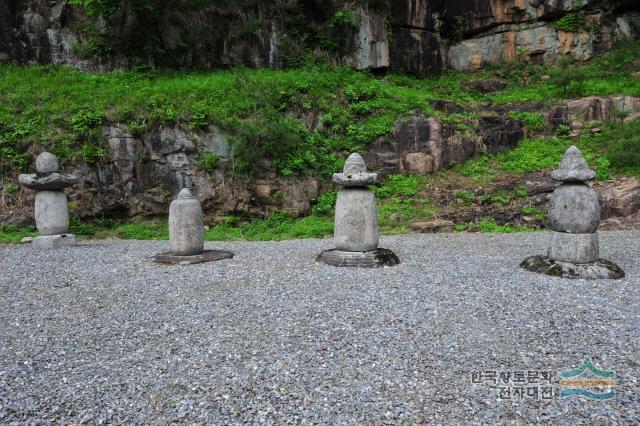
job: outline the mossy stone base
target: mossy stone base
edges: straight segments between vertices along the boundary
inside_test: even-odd
[[[620,279],[625,277],[625,272],[617,265],[609,261],[603,259],[599,259],[594,262],[582,264],[576,264],[556,261],[546,256],[531,256],[523,261],[519,266],[526,270],[551,276],[572,279]]]
[[[380,248],[376,250],[365,252],[352,252],[342,251],[334,249],[325,251],[320,254],[315,262],[323,263],[331,266],[342,267],[378,268],[381,267],[398,265],[401,262],[394,252],[388,249]]]
[[[234,257],[234,253],[232,252],[220,250],[204,250],[203,252],[197,255],[185,256],[177,256],[172,254],[171,252],[159,254],[152,259],[157,263],[173,265],[178,264],[195,264],[207,262],[217,261],[225,259],[230,259]]]

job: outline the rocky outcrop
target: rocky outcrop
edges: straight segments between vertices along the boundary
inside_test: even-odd
[[[207,131],[194,133],[180,128],[159,127],[137,138],[116,127],[105,127],[103,131],[107,144],[110,161],[91,167],[83,163],[75,163],[76,172],[81,178],[80,188],[71,197],[77,207],[78,213],[84,216],[98,216],[102,215],[126,217],[165,215],[170,201],[180,188],[189,188],[203,205],[209,221],[230,214],[243,214],[257,216],[267,215],[273,211],[287,211],[295,215],[309,213],[312,201],[318,197],[318,181],[314,178],[279,177],[274,167],[267,163],[261,164],[256,179],[250,180],[231,174],[232,148],[223,132],[211,125]],[[219,167],[211,171],[201,170],[196,166],[198,158],[205,153],[214,153],[219,159]]]
[[[476,136],[457,133],[453,126],[445,125],[430,117],[425,117],[422,113],[418,114],[406,120],[398,122],[389,136],[389,140],[381,139],[375,142],[368,147],[366,158],[367,163],[374,169],[384,175],[396,173],[405,173],[424,174],[436,171],[466,160],[484,151],[484,146],[481,139]]]
[[[542,63],[552,63],[561,56],[569,56],[577,60],[584,61],[592,58],[599,52],[604,51],[611,47],[616,40],[633,38],[640,34],[640,13],[628,13],[617,17],[615,21],[607,21],[601,13],[590,18],[593,26],[598,28],[598,32],[591,32],[584,30],[569,32],[558,30],[552,22],[538,22],[524,26],[517,24],[505,24],[451,46],[447,55],[447,66],[458,70],[476,70],[485,66],[507,61],[519,60]]]
[[[554,129],[561,125],[565,125],[570,127],[575,130],[580,129],[587,123],[591,121],[630,121],[640,117],[640,98],[629,96],[609,96],[599,97],[593,96],[570,101],[545,113],[548,121]]]
[[[640,182],[634,178],[626,178],[618,181],[608,182],[603,184],[599,184],[596,189],[602,206],[602,219],[608,219],[614,217],[619,217],[623,218],[634,214],[640,211]]]
[[[389,2],[387,6],[380,2],[333,2],[338,9],[357,17],[348,24],[353,26],[337,35],[330,6],[317,7],[307,2],[289,2],[284,7],[289,9],[274,12],[271,3],[255,2],[257,6],[219,6],[216,2],[178,9],[169,2],[157,2],[165,7],[154,19],[152,27],[145,24],[146,33],[153,41],[153,50],[136,45],[141,37],[138,23],[119,12],[109,21],[87,17],[79,7],[72,7],[65,1],[18,0],[6,3],[0,10],[0,59],[26,63],[68,64],[81,69],[110,69],[129,66],[144,59],[151,66],[211,68],[237,66],[280,68],[301,63],[308,54],[315,53],[359,70],[391,69],[420,76],[439,72],[447,68],[470,70],[504,61],[517,60],[548,63],[565,54],[584,61],[609,48],[616,40],[640,36],[640,6],[637,2],[617,1],[611,16],[602,12],[603,1],[585,1],[579,12],[588,19],[590,29],[576,28],[574,32],[559,31],[553,21],[568,13],[577,13],[574,0],[496,0],[450,1],[405,0]],[[100,42],[110,43],[119,39],[120,46],[105,46],[95,51]],[[137,43],[127,43],[128,38],[135,39]]]

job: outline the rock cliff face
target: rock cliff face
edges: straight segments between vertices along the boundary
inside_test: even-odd
[[[363,0],[357,2],[333,1],[334,6],[355,16],[347,29],[338,35],[325,6],[319,6],[313,0],[299,0],[289,7],[298,12],[304,34],[262,6],[250,10],[222,8],[215,2],[188,9],[168,9],[156,17],[153,27],[145,28],[153,37],[155,49],[163,54],[143,58],[153,66],[188,67],[212,68],[238,65],[278,68],[296,63],[308,52],[322,53],[326,46],[316,40],[331,39],[336,46],[326,54],[332,61],[349,65],[357,69],[391,69],[420,76],[450,68],[468,70],[507,60],[550,62],[565,54],[583,61],[610,47],[616,40],[637,37],[640,33],[640,4],[635,1],[585,1],[577,9],[575,0],[434,0],[376,1],[374,6]],[[108,20],[87,17],[82,8],[69,6],[66,0],[2,0],[0,10],[0,60],[41,63],[68,64],[83,69],[107,69],[133,65],[134,60],[124,46],[119,52],[100,45],[100,37],[120,39],[121,46],[136,45],[127,38],[139,41],[140,25],[123,15]],[[580,24],[562,30],[554,22],[568,14],[577,14]]]
[[[286,211],[294,215],[307,214],[320,193],[330,185],[329,180],[322,180],[315,177],[295,176],[284,177],[278,174],[276,167],[264,161],[257,165],[254,178],[233,177],[233,149],[229,136],[214,125],[203,131],[194,132],[181,128],[157,127],[137,138],[114,125],[102,129],[109,157],[94,166],[79,162],[71,164],[66,171],[81,178],[69,194],[75,213],[82,217],[110,216],[123,218],[165,216],[170,202],[181,188],[188,187],[203,204],[207,223],[230,214],[266,216],[275,211]],[[510,105],[477,112],[480,118],[468,123],[474,130],[459,131],[455,125],[443,123],[417,110],[413,116],[397,122],[389,135],[371,143],[363,155],[372,169],[384,176],[400,173],[427,174],[467,160],[479,154],[502,152],[514,147],[528,135],[521,122],[507,117],[508,110],[537,110],[533,105]],[[612,120],[614,111],[622,111],[628,120],[640,117],[640,99],[636,97],[613,96],[577,99],[556,107],[541,111],[546,121],[546,131],[551,133],[562,123],[578,133],[586,122],[594,120]],[[0,212],[0,223],[30,224],[32,220],[33,193],[25,191],[18,203]],[[221,160],[214,170],[203,170],[196,166],[203,153],[213,153]],[[460,106],[439,101],[432,106],[443,111],[456,112]],[[34,155],[40,152],[37,145],[31,148]]]

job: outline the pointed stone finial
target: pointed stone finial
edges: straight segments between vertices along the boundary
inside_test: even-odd
[[[576,146],[571,146],[566,152],[557,170],[554,170],[551,174],[552,179],[556,181],[569,182],[582,182],[594,179],[596,175],[595,171],[590,169],[580,150]]]
[[[56,156],[49,152],[40,153],[36,159],[35,167],[36,165],[36,172],[39,174],[46,174],[60,171],[59,170],[59,164]]]
[[[183,188],[179,193],[177,197],[177,199],[181,200],[192,199],[194,198],[191,192],[188,188]]]
[[[366,165],[364,160],[360,154],[356,153],[352,153],[348,158],[345,163],[343,171],[346,174],[351,174],[362,173],[366,172]]]

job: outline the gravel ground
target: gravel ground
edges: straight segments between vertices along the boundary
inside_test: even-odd
[[[314,265],[314,256],[333,245],[331,240],[308,240],[273,243],[207,243],[207,247],[236,251],[235,259],[192,266],[157,266],[148,257],[167,249],[167,242],[97,241],[75,248],[37,252],[27,246],[0,246],[0,423],[255,423],[439,423],[443,424],[552,422],[556,424],[640,423],[640,279],[640,231],[602,233],[602,254],[626,270],[628,278],[618,281],[572,281],[536,275],[517,268],[527,255],[543,253],[547,234],[438,234],[383,238],[383,247],[394,249],[403,263],[397,267],[378,270],[345,269]],[[559,371],[578,367],[587,355],[602,369],[615,370],[616,396],[604,402],[577,397],[543,400],[532,397],[504,399],[487,382],[472,384],[471,372],[478,370],[520,371],[537,370],[551,371],[557,392]]]

